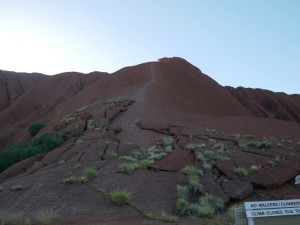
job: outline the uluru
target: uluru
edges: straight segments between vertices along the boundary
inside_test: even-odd
[[[167,224],[171,222],[184,225],[195,224],[234,224],[232,209],[246,201],[289,199],[300,199],[300,186],[294,182],[300,171],[300,95],[250,88],[223,86],[183,58],[171,57],[123,68],[113,73],[99,72],[84,73],[66,72],[50,76],[39,73],[22,73],[0,70],[0,222],[8,225],[14,219],[21,224],[132,224]]]

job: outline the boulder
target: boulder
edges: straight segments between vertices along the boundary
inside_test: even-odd
[[[266,189],[271,188],[275,188],[279,187],[284,183],[289,180],[294,178],[298,173],[296,171],[277,167],[273,167],[275,168],[268,168],[262,171],[260,171],[252,175],[247,178],[247,181],[253,184],[253,186],[257,187],[266,188]]]
[[[229,195],[232,199],[237,200],[241,200],[247,198],[249,195],[253,193],[253,187],[251,183],[244,181],[224,181],[222,184],[222,188],[225,193]]]
[[[228,160],[224,161],[218,161],[216,164],[216,168],[223,174],[228,178],[232,180],[237,180],[239,179],[237,175],[233,172],[233,169],[237,167],[236,166],[235,163],[231,160]]]
[[[286,169],[294,170],[299,173],[300,171],[300,166],[299,161],[287,160],[283,160],[285,159],[281,160],[278,163],[277,161],[276,167],[278,167]]]
[[[194,155],[188,151],[180,150],[174,150],[173,152],[164,159],[160,161],[154,163],[150,165],[149,164],[149,168],[152,168],[156,170],[156,169],[164,171],[173,171],[171,172],[179,171],[183,168],[188,165],[194,165],[195,161]]]
[[[235,151],[230,153],[229,154],[229,155],[236,165],[238,167],[243,167],[248,169],[249,168],[253,165],[260,166],[258,165],[262,166],[266,165],[271,159],[272,161],[272,157],[268,157],[256,154],[254,154],[247,152],[239,151]]]
[[[200,178],[200,182],[204,187],[204,191],[205,191],[212,194],[217,197],[221,198],[224,202],[224,203],[228,203],[230,199],[230,197],[225,193],[224,192],[221,187],[216,181],[217,177],[214,175],[209,174],[205,174]]]

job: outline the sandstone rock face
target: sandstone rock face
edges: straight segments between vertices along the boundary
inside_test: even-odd
[[[207,193],[220,197],[226,202],[239,200],[252,201],[295,198],[300,198],[300,186],[295,184],[295,176],[299,174],[300,146],[300,123],[295,121],[299,112],[291,107],[291,98],[299,102],[300,98],[294,95],[284,99],[289,106],[285,109],[295,120],[278,120],[270,114],[266,116],[255,114],[265,109],[252,110],[241,102],[242,96],[238,99],[212,79],[181,58],[171,58],[124,68],[108,76],[103,73],[82,74],[78,73],[66,73],[44,78],[38,83],[39,78],[26,84],[21,80],[0,76],[0,150],[8,140],[24,140],[28,125],[35,121],[42,121],[47,126],[39,133],[48,132],[66,137],[63,145],[51,151],[17,163],[0,174],[0,212],[23,213],[30,217],[42,208],[54,209],[59,217],[53,224],[105,224],[109,225],[124,224],[164,224],[159,219],[163,211],[171,215],[176,214],[177,194],[177,186],[189,187],[190,179],[179,171],[187,165],[194,165],[197,169],[201,168],[204,174],[197,179],[203,186],[203,192],[189,193],[187,200],[192,204]],[[132,197],[128,203],[122,207],[114,205],[108,195],[113,190],[126,190],[132,193]],[[266,149],[240,148],[239,141],[262,140],[266,138],[274,144],[271,148]],[[65,178],[82,176],[87,168],[94,168],[99,174],[85,183],[65,184]],[[202,221],[194,221],[182,216],[177,224],[184,225],[198,224]],[[19,184],[30,185],[29,189],[19,192],[11,191],[12,187]],[[249,171],[248,175],[237,175],[233,170],[238,167],[244,167]],[[273,115],[286,118],[291,118],[282,111],[272,111]],[[154,214],[156,220],[145,220],[144,212]],[[120,169],[125,163],[130,170],[126,172]],[[148,160],[156,160],[153,164],[146,168]],[[275,109],[271,104],[267,109]]]
[[[4,71],[0,70],[0,111],[1,111],[13,104],[16,100],[24,94],[27,90],[36,85],[40,82],[47,79],[48,77],[41,74],[33,73],[17,73],[8,71]]]
[[[299,95],[288,95],[284,93],[275,93],[267,90],[246,88],[239,87],[237,88],[227,87],[230,93],[255,115],[255,116],[262,117],[278,119],[300,122],[300,108]]]
[[[222,188],[225,193],[229,195],[232,199],[237,200],[241,200],[247,198],[249,195],[253,193],[253,187],[251,183],[244,181],[224,181],[222,184]]]

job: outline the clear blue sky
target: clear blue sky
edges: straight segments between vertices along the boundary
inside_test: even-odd
[[[222,85],[254,87],[290,93],[300,93],[300,0],[138,0],[0,0],[0,69],[21,72],[40,72],[51,75],[67,71],[89,72],[94,71],[113,72],[123,67],[156,60],[160,58],[178,56],[186,59]]]

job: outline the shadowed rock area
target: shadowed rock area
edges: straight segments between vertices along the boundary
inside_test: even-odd
[[[124,68],[112,74],[97,72],[86,74],[72,72],[49,76],[38,74],[22,74],[4,71],[0,71],[0,143],[2,154],[7,143],[20,143],[24,151],[29,151],[47,132],[62,139],[62,144],[52,150],[42,152],[17,162],[0,172],[0,222],[12,214],[30,220],[35,224],[42,224],[37,215],[42,214],[52,218],[52,224],[169,224],[172,215],[176,220],[175,224],[207,224],[207,218],[219,220],[221,224],[232,224],[232,220],[227,213],[232,204],[245,201],[300,198],[300,186],[295,184],[294,179],[299,173],[300,147],[299,100],[298,95],[289,95],[260,90],[223,87],[185,60],[175,57]],[[202,205],[210,196],[225,205],[208,212],[203,212]],[[112,199],[112,191],[125,191],[131,195],[123,204],[116,204]],[[28,132],[28,127],[36,121],[44,125],[34,136]]]

